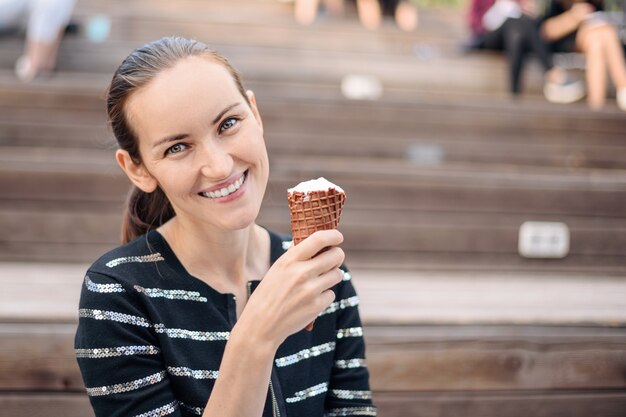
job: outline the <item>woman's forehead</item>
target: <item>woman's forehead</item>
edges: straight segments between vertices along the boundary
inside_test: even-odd
[[[231,74],[223,65],[207,57],[192,56],[181,60],[172,67],[161,72],[147,84],[139,89],[130,96],[126,108],[129,118],[134,127],[141,129],[141,125],[149,124],[151,126],[192,119],[198,116],[204,119],[208,113],[218,113],[225,107],[243,99]]]
[[[152,99],[164,95],[172,99],[198,96],[218,100],[224,95],[233,96],[239,95],[239,91],[232,76],[223,65],[207,57],[191,56],[180,60],[172,67],[162,71],[153,79],[136,92]]]

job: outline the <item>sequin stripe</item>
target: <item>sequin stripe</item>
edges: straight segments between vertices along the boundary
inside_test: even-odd
[[[172,338],[179,338],[196,340],[201,341],[227,341],[229,338],[230,332],[214,332],[194,331],[185,329],[173,328],[167,328],[162,324],[155,324],[154,327],[157,333],[165,334]]]
[[[143,378],[132,381],[106,386],[87,388],[86,391],[89,396],[102,396],[126,392],[135,390],[158,383],[164,379],[166,373],[165,370]]]
[[[359,300],[358,296],[355,296],[335,302],[334,302],[325,310],[317,316],[322,316],[328,314],[334,313],[338,310],[344,309],[350,307],[354,307],[359,305]]]
[[[337,332],[337,338],[339,339],[349,337],[356,337],[363,336],[363,334],[362,327],[356,327],[352,328],[340,329]]]
[[[173,413],[178,407],[178,402],[174,401],[170,403],[156,409],[137,415],[134,417],[159,417],[169,415]]]
[[[207,298],[200,296],[200,293],[195,291],[187,291],[178,289],[176,290],[169,290],[154,288],[146,288],[136,285],[135,284],[134,288],[137,292],[142,293],[151,298],[160,298],[184,300],[202,302],[207,302]]]
[[[178,403],[182,409],[184,409],[187,411],[197,415],[202,415],[204,411],[204,407],[194,407],[184,403],[180,401],[178,401]]]
[[[165,261],[161,254],[157,252],[152,254],[137,256],[122,257],[114,259],[106,263],[106,267],[113,268],[122,264],[131,263],[143,263]]]
[[[331,391],[331,395],[336,398],[340,399],[355,400],[353,399],[367,400],[372,399],[372,395],[371,391],[367,390],[343,390],[335,389]]]
[[[75,354],[77,358],[104,358],[137,355],[156,355],[160,353],[160,349],[154,346],[148,345],[143,346],[131,346],[109,347],[103,348],[81,349],[75,349]]]
[[[178,376],[187,377],[191,377],[195,379],[217,379],[219,371],[215,370],[197,370],[191,369],[187,367],[168,367],[167,370],[171,375]]]
[[[343,274],[343,278],[342,281],[350,281],[352,277],[350,272],[342,270],[341,270]]]
[[[293,403],[301,401],[311,397],[313,397],[321,394],[327,392],[328,388],[328,383],[324,382],[326,383],[321,383],[314,386],[301,391],[296,392],[292,397],[286,398],[286,403]]]
[[[334,342],[329,342],[323,344],[306,349],[300,351],[294,354],[276,359],[275,362],[277,367],[283,367],[291,365],[312,357],[316,357],[322,354],[327,353],[334,351],[336,343]]]
[[[377,413],[376,407],[370,407],[351,407],[332,409],[324,413],[324,417],[333,417],[356,416],[363,416],[376,417]]]
[[[125,291],[121,284],[117,283],[100,284],[92,281],[88,274],[84,279],[85,285],[88,290],[92,292],[101,293],[110,293],[123,292]]]
[[[350,369],[363,367],[363,368],[367,367],[366,359],[356,358],[355,359],[341,360],[336,360],[334,363],[334,367],[340,369]]]
[[[141,317],[121,313],[112,311],[89,309],[79,309],[79,318],[92,318],[96,320],[109,320],[129,324],[145,327],[150,327],[151,323]]]

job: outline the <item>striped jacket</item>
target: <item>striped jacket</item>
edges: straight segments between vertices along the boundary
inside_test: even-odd
[[[162,236],[156,230],[106,254],[92,265],[85,276],[79,305],[79,324],[75,340],[76,355],[91,403],[97,417],[201,416],[213,388],[229,334],[236,320],[235,296],[218,292],[200,280],[188,274]],[[376,416],[376,408],[372,405],[362,328],[357,307],[359,302],[350,280],[350,273],[344,267],[344,280],[334,288],[337,300],[318,316],[312,333],[304,330],[287,338],[276,353],[263,417],[305,417]],[[290,242],[283,237],[271,232],[271,263],[284,253]],[[251,293],[260,281],[249,281],[248,288]]]

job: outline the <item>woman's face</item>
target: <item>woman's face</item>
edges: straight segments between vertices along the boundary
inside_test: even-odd
[[[131,95],[126,106],[127,117],[138,138],[142,164],[135,169],[141,174],[133,181],[143,190],[149,192],[160,186],[175,210],[177,219],[198,227],[207,226],[224,230],[235,230],[245,228],[254,222],[259,212],[269,175],[268,158],[264,141],[262,123],[252,94],[250,107],[241,95],[234,80],[226,68],[207,57],[192,56],[181,60],[173,67],[162,72],[149,83]]]

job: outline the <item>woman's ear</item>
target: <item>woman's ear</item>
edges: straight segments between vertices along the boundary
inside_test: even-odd
[[[253,114],[258,123],[261,128],[262,133],[263,131],[263,126],[262,119],[258,110],[258,109],[255,96],[252,90],[248,90],[247,89],[246,94],[249,100]]]
[[[116,150],[116,159],[119,165],[133,184],[146,193],[150,193],[156,190],[158,185],[156,180],[148,171],[142,163],[136,164],[126,150]]]

